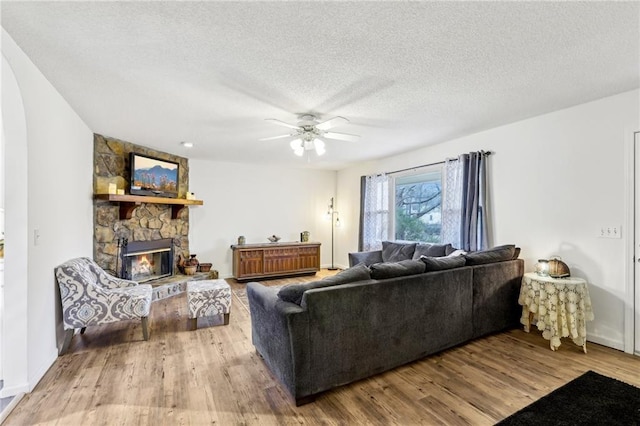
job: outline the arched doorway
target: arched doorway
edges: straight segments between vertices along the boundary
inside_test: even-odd
[[[4,176],[10,177],[10,181],[23,184],[6,185],[4,196],[5,218],[5,272],[3,317],[0,339],[2,339],[0,360],[2,364],[4,386],[0,393],[0,397],[14,396],[28,391],[27,308],[28,245],[27,198],[26,184],[27,180],[27,130],[24,106],[19,86],[13,71],[3,53],[1,66],[2,104],[2,143],[4,147]]]

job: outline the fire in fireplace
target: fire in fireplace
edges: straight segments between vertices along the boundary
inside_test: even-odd
[[[130,242],[124,241],[121,245],[121,259],[122,263],[121,272],[121,277],[140,282],[144,282],[161,278],[173,275],[173,240],[170,238],[148,241],[136,241]]]

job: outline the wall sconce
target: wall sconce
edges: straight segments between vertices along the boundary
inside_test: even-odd
[[[331,221],[331,266],[327,269],[331,270],[335,270],[339,269],[334,266],[334,227],[340,227],[339,213],[334,209],[334,199],[335,198],[331,197],[328,207],[326,218]],[[333,219],[335,215],[335,222]]]

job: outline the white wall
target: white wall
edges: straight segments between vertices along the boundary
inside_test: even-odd
[[[244,235],[248,243],[267,243],[267,237],[273,234],[283,237],[281,241],[299,241],[301,231],[310,231],[310,241],[321,242],[321,263],[324,268],[331,263],[331,253],[330,222],[324,219],[329,199],[335,195],[336,172],[298,169],[284,169],[280,167],[207,161],[190,158],[190,191],[195,192],[196,198],[204,200],[204,206],[190,208],[190,252],[197,254],[199,262],[213,262],[213,269],[217,269],[222,277],[232,277],[232,257],[230,245],[237,243],[238,236]]]
[[[4,368],[7,388],[3,389],[3,396],[12,391],[22,391],[20,383],[8,383],[8,370],[26,371],[27,388],[30,392],[57,357],[61,324],[54,272],[54,267],[70,258],[92,255],[92,166],[93,135],[91,131],[4,30],[2,30],[2,54],[16,77],[23,103],[26,120],[26,149],[19,152],[11,145],[16,143],[7,130],[6,141],[7,169],[6,208],[7,229],[13,225],[9,222],[13,205],[10,201],[10,191],[20,191],[27,198],[28,210],[20,212],[27,220],[26,235],[20,235],[16,244],[27,246],[26,269],[21,278],[27,277],[26,286],[16,300],[9,300],[9,286],[15,285],[9,279],[11,243],[7,235],[5,302],[7,306],[26,304],[26,315],[12,316],[6,311],[5,323],[26,327],[26,356],[6,360],[11,368]],[[10,163],[27,174],[25,178],[15,179],[8,168]],[[3,109],[3,124],[8,129],[8,122],[17,118],[4,115],[14,113]],[[40,236],[36,244],[34,235],[37,230]],[[4,346],[7,351],[12,346],[10,342]]]
[[[527,270],[532,270],[536,259],[558,254],[570,266],[572,274],[588,279],[596,320],[588,324],[589,340],[623,350],[624,316],[624,300],[633,296],[627,293],[625,282],[625,248],[628,239],[633,238],[629,229],[623,229],[623,239],[603,239],[597,237],[597,230],[603,225],[623,225],[626,219],[625,168],[625,142],[633,131],[639,128],[639,91],[636,90],[518,122],[401,155],[343,170],[338,173],[338,196],[349,222],[354,224],[341,238],[339,258],[346,263],[347,252],[357,250],[359,202],[359,179],[361,175],[394,170],[438,161],[474,150],[489,150],[495,153],[489,159],[490,203],[493,210],[492,226],[494,231],[493,245],[514,243],[521,247]]]

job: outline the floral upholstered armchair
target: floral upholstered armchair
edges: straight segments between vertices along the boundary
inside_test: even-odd
[[[83,257],[70,260],[55,268],[56,279],[60,290],[65,337],[60,356],[67,351],[76,328],[80,328],[83,334],[87,326],[99,325],[124,320],[141,319],[144,340],[148,340],[148,327],[147,322],[150,311],[152,295],[152,285],[144,284],[140,285],[136,282],[117,278],[108,274],[91,259]]]

